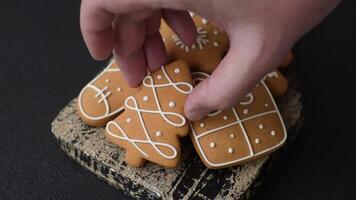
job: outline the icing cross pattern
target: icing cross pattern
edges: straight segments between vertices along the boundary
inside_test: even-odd
[[[257,153],[254,152],[249,138],[244,126],[242,122],[254,119],[263,116],[275,113],[279,115],[279,116],[281,120],[280,113],[276,109],[251,116],[241,120],[235,108],[231,108],[234,115],[235,119],[236,120],[232,122],[223,126],[216,128],[200,133],[197,135],[194,128],[193,124],[191,122],[191,129],[195,140],[197,145],[205,160],[213,166],[222,166],[226,164],[230,164],[236,162],[240,160],[249,158],[262,153],[270,149],[267,149],[261,152]],[[211,163],[207,158],[203,149],[202,148],[200,142],[199,144],[199,139],[212,133],[231,127],[236,125],[239,125],[242,131],[244,137],[249,149],[249,156],[247,157],[236,160],[230,161],[226,163]],[[201,81],[205,79],[204,78],[198,77],[194,77],[198,75],[203,76],[206,78],[210,76],[206,73],[202,72],[196,72],[192,73],[193,76],[193,83],[196,84]],[[250,104],[253,102],[254,98],[253,94],[250,92],[245,96],[249,98],[248,101],[242,102],[239,104],[245,106]],[[209,114],[207,117],[211,117],[214,116],[219,115],[222,111],[219,110]],[[272,96],[268,90],[263,80],[261,82],[263,86],[267,89],[268,93],[271,98]],[[275,103],[272,98],[272,101],[274,105],[274,107],[276,107]],[[229,148],[229,153],[233,153],[231,152]],[[284,130],[285,132],[285,128],[284,126]],[[202,122],[201,125],[203,124]],[[258,142],[259,144],[259,139]]]
[[[87,118],[93,120],[100,120],[110,116],[114,115],[122,110],[124,108],[119,108],[116,110],[112,112],[110,112],[110,107],[109,105],[108,98],[112,93],[109,89],[108,85],[101,89],[94,85],[94,82],[98,80],[104,73],[111,72],[120,72],[120,70],[117,66],[117,68],[111,68],[115,61],[113,59],[105,70],[104,70],[97,76],[84,87],[80,93],[78,98],[79,104],[79,108],[82,114]],[[93,98],[98,98],[100,95],[100,99],[96,102],[100,103],[104,103],[105,109],[105,113],[101,116],[94,117],[89,115],[84,111],[82,103],[82,97],[86,89],[89,89],[87,88],[93,89],[96,93]]]
[[[146,87],[151,88],[154,96],[157,107],[157,110],[152,110],[140,109],[138,105],[137,101],[134,96],[128,97],[125,102],[125,106],[130,109],[135,111],[137,113],[146,138],[146,140],[141,140],[129,138],[123,129],[114,121],[110,121],[107,126],[108,127],[112,124],[119,129],[123,136],[118,136],[114,134],[107,128],[107,132],[112,136],[119,139],[130,142],[141,154],[148,158],[149,156],[144,150],[137,145],[137,143],[142,143],[149,144],[163,157],[167,159],[174,159],[177,155],[177,151],[175,147],[169,144],[158,142],[153,141],[149,134],[144,121],[142,117],[142,113],[160,114],[163,119],[167,122],[173,126],[177,127],[181,127],[186,124],[186,120],[183,115],[176,113],[163,111],[162,109],[157,95],[156,88],[169,87],[174,87],[178,91],[184,94],[188,94],[192,91],[193,87],[192,85],[186,82],[172,82],[172,81],[165,70],[163,66],[161,68],[164,75],[168,81],[168,83],[160,84],[154,84],[153,77],[149,74],[143,81],[143,85]],[[180,118],[180,122],[177,123],[172,121],[166,117],[170,115]],[[169,155],[166,154],[159,149],[159,146],[168,148],[172,153]],[[183,85],[188,87],[188,90],[183,90],[178,87]],[[129,105],[129,101],[133,101],[133,106]],[[146,81],[149,80],[149,82]]]

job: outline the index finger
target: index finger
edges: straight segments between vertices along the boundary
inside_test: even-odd
[[[114,18],[113,14],[103,9],[99,8],[95,1],[89,1],[83,0],[81,5],[80,22],[81,30],[84,40],[91,55],[94,59],[99,60],[103,60],[110,56],[113,48],[114,42],[114,34],[112,24]]]

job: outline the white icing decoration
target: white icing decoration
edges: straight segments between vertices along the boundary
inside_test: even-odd
[[[96,102],[99,103],[100,103],[104,101],[111,95],[111,91],[110,91],[106,93],[104,92],[107,91],[109,89],[108,86],[106,86],[102,89],[98,91],[101,91],[97,93],[94,97],[96,98],[100,96],[102,97]]]
[[[240,102],[240,105],[244,105],[245,106],[251,104],[254,100],[254,96],[251,92],[249,93],[245,96],[249,98],[248,101],[242,102]]]
[[[118,87],[117,90],[119,92],[123,91],[122,90],[122,88]]]
[[[264,129],[264,125],[263,124],[259,124],[259,126],[258,126],[260,130]]]
[[[145,124],[142,117],[142,113],[146,113],[159,114],[167,122],[173,126],[178,127],[183,127],[186,123],[185,117],[177,113],[172,112],[168,112],[162,111],[157,94],[156,88],[167,87],[174,87],[178,91],[184,94],[188,94],[192,91],[193,87],[189,83],[185,82],[172,82],[166,71],[164,67],[161,67],[162,71],[169,83],[155,85],[152,76],[148,75],[143,81],[143,85],[146,87],[151,88],[157,105],[157,110],[152,110],[140,109],[136,100],[134,96],[131,96],[126,99],[125,104],[126,108],[135,111],[138,115],[140,123],[144,131],[147,140],[141,140],[128,138],[127,134],[123,130],[115,121],[110,121],[108,124],[106,129],[109,134],[119,139],[124,140],[129,142],[146,157],[149,157],[147,153],[142,150],[136,143],[142,143],[149,144],[163,157],[167,159],[172,159],[176,158],[177,154],[176,148],[171,145],[164,143],[158,142],[154,142],[149,135]],[[109,125],[115,125],[119,129],[123,136],[118,136],[112,133],[109,129]],[[171,155],[167,155],[158,148],[158,146],[169,148],[173,152]],[[168,115],[177,117],[182,121],[179,123],[174,122],[167,118]],[[177,87],[181,85],[188,86],[189,90],[183,90]],[[129,104],[129,100],[133,102],[133,106]],[[149,80],[149,82],[146,81]]]
[[[191,128],[193,139],[197,146],[197,150],[201,153],[202,157],[210,166],[217,167],[222,167],[238,163],[241,161],[250,159],[252,157],[260,155],[280,147],[285,142],[287,137],[286,132],[286,128],[284,124],[280,113],[275,102],[273,97],[271,93],[266,85],[262,79],[261,84],[267,92],[270,98],[275,109],[270,111],[265,112],[250,116],[244,119],[240,119],[234,107],[232,110],[236,119],[236,121],[226,125],[200,133],[197,135],[191,121]],[[202,137],[230,127],[234,126],[239,125],[242,130],[243,135],[246,141],[249,148],[250,154],[247,156],[243,157],[233,160],[225,162],[215,163],[210,161],[207,156],[202,147],[199,141]],[[277,114],[278,117],[283,129],[283,137],[281,141],[277,144],[269,148],[267,148],[259,152],[254,152],[252,148],[251,143],[242,122],[250,120],[272,114]],[[191,75],[203,75],[206,73],[200,72],[195,72]],[[206,77],[210,76],[206,74]],[[232,138],[232,134],[229,136]],[[202,78],[197,78],[200,79]]]
[[[265,103],[264,106],[267,107],[269,106],[268,103]]]
[[[234,134],[230,134],[230,138],[235,138],[235,135]]]
[[[127,123],[131,123],[132,121],[132,119],[131,118],[127,118],[126,121]]]
[[[243,114],[248,114],[248,109],[244,109],[243,112]]]
[[[166,38],[164,36],[162,39],[164,43],[166,42]]]
[[[175,68],[174,73],[179,74],[180,73],[180,69],[179,68]]]
[[[229,119],[228,118],[226,115],[222,118],[225,120]]]
[[[147,140],[132,139],[127,136],[127,135],[121,127],[115,121],[111,121],[107,124],[106,129],[107,133],[113,137],[126,141],[130,143],[144,156],[148,158],[150,156],[140,148],[136,143],[150,144],[161,156],[167,159],[172,159],[176,158],[177,154],[177,151],[174,146],[165,143],[157,142],[152,141],[152,140],[143,124],[142,117],[140,113],[139,113],[141,125],[143,125],[145,135],[147,139]],[[109,129],[110,125],[112,125],[119,129],[121,133],[124,136],[119,136],[115,134]],[[171,150],[173,154],[169,155],[168,155],[161,151],[158,147],[158,146],[165,147]]]
[[[213,142],[212,142],[209,144],[210,148],[215,148],[216,144]]]
[[[143,99],[144,102],[146,102],[150,99],[149,98],[148,96],[144,96]]]
[[[190,16],[192,17],[196,16],[194,15],[196,14],[190,11],[189,12]]]
[[[228,153],[231,154],[234,152],[234,149],[230,147],[229,149],[228,147]]]
[[[108,83],[111,81],[109,79],[105,79],[105,82]]]
[[[208,114],[206,115],[210,117],[215,116],[221,113],[223,111],[219,110],[217,111],[215,111]]]
[[[216,35],[218,34],[218,30],[214,30],[213,32],[215,36]]]
[[[259,144],[260,143],[260,139],[258,138],[256,138],[255,141],[256,144]]]
[[[197,28],[197,34],[198,32],[197,38],[195,44],[194,44],[190,47],[186,45],[181,41],[177,35],[173,35],[172,38],[175,42],[176,46],[183,50],[187,53],[192,49],[195,49],[197,45],[201,51],[205,45],[209,42],[208,36],[208,32],[202,28],[200,27]]]
[[[216,42],[214,42],[213,45],[214,47],[218,47],[220,45]]]
[[[176,105],[174,101],[170,101],[169,103],[169,107],[173,107],[172,108],[176,106],[174,105]]]
[[[204,18],[202,18],[202,22],[204,25],[208,23],[208,20]]]
[[[92,120],[101,120],[114,115],[120,112],[125,108],[123,107],[118,108],[115,110],[111,111],[109,105],[108,98],[111,94],[111,92],[110,91],[106,92],[109,88],[107,86],[101,89],[98,86],[94,85],[94,82],[101,78],[103,74],[108,73],[112,73],[110,72],[116,73],[120,72],[120,68],[111,68],[115,61],[113,60],[112,60],[105,69],[82,89],[78,97],[78,100],[79,110],[83,115],[86,118]],[[84,92],[89,89],[93,89],[96,93],[95,98],[96,98],[100,96],[101,97],[98,101],[98,103],[103,103],[105,108],[105,111],[103,115],[99,116],[91,116],[87,113],[85,111],[83,107],[83,96]]]
[[[264,82],[267,78],[279,78],[279,76],[277,72],[276,71],[272,71],[274,72],[271,72],[266,75],[265,76],[263,79]]]
[[[276,135],[276,131],[272,130],[270,134],[273,136],[275,136]]]
[[[200,127],[202,128],[206,125],[204,123],[200,123]]]
[[[157,110],[153,110],[139,109],[140,108],[130,106],[128,103],[129,100],[134,100],[136,101],[134,97],[132,96],[126,99],[125,104],[127,108],[134,110],[140,113],[143,112],[158,114],[160,114],[163,119],[167,122],[173,126],[180,127],[185,125],[186,121],[185,117],[184,116],[177,113],[172,112],[168,112],[162,111],[162,109],[157,95],[156,88],[169,87],[173,87],[178,91],[184,94],[189,94],[193,89],[192,85],[186,82],[172,82],[172,81],[168,75],[164,67],[162,66],[161,68],[164,75],[168,81],[168,83],[158,84],[154,84],[153,79],[151,75],[146,76],[143,81],[144,86],[152,89],[153,95],[157,106]],[[177,117],[182,121],[178,123],[174,122],[166,117],[168,115]],[[188,87],[188,90],[183,90],[177,86],[183,86],[183,85]]]
[[[162,79],[162,76],[161,75],[157,75],[157,79],[160,80]]]
[[[155,135],[158,137],[162,136],[162,135],[161,131],[156,131]]]
[[[210,77],[208,76],[210,75],[204,72],[192,72],[193,82],[195,86],[200,82],[204,80],[205,78]],[[196,77],[198,76],[203,76],[204,78]],[[215,111],[214,113],[218,112],[219,113],[222,111]]]

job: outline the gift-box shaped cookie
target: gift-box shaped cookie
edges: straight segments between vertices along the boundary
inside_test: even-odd
[[[201,159],[208,168],[217,169],[240,164],[260,157],[276,150],[282,146],[286,140],[286,130],[282,119],[271,93],[263,79],[237,106],[228,111],[218,111],[211,113],[204,119],[196,122],[191,122],[191,131],[190,135],[193,143]],[[198,72],[193,74],[193,79],[197,82],[207,77],[205,73]]]

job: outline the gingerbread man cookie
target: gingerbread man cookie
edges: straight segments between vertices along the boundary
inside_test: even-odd
[[[196,42],[192,46],[188,46],[182,42],[176,34],[169,28],[167,24],[163,21],[160,29],[167,51],[170,60],[178,60],[180,59],[186,61],[190,67],[196,70],[205,72],[210,73],[217,67],[225,53],[226,53],[229,47],[229,41],[226,32],[209,22],[205,19],[199,16],[192,14],[193,19],[197,28],[197,38]]]
[[[190,135],[193,143],[201,159],[208,168],[217,169],[244,163],[270,153],[274,151],[283,145],[287,137],[285,127],[283,121],[271,94],[263,80],[239,103],[239,105],[228,111],[218,111],[211,113],[204,119],[196,122],[191,122],[191,131]],[[193,78],[195,84],[209,75],[200,72],[194,72]]]
[[[287,92],[288,88],[288,81],[284,75],[282,74],[277,70],[274,71],[269,73],[263,78],[263,79],[270,91],[274,96],[281,96],[285,94]]]
[[[125,111],[114,120],[109,122],[106,127],[106,136],[109,141],[117,145],[126,149],[125,161],[129,164],[136,167],[143,166],[146,160],[153,162],[166,167],[175,167],[180,160],[181,154],[181,150],[179,137],[187,136],[189,129],[189,124],[183,115],[184,111],[184,105],[186,97],[193,89],[190,71],[188,65],[182,61],[176,61],[145,77],[141,91],[135,95],[127,98],[125,102]]]
[[[113,59],[104,70],[96,77],[85,86],[81,91],[78,98],[77,110],[83,121],[90,125],[95,126],[101,126],[105,125],[108,121],[114,118],[123,110],[124,106],[124,101],[128,96],[136,94],[140,89],[138,88],[132,88],[128,86],[123,78],[122,72],[120,74],[120,69]]]

